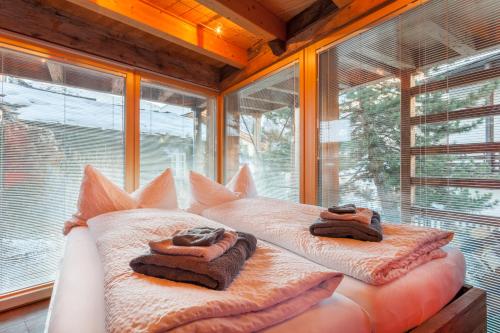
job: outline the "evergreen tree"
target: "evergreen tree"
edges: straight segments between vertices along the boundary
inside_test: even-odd
[[[390,79],[378,83],[356,88],[341,96],[340,114],[341,118],[350,120],[352,136],[350,141],[341,145],[341,170],[350,169],[343,165],[354,166],[346,173],[350,177],[343,184],[341,191],[355,194],[369,201],[378,200],[385,215],[397,216],[399,209],[400,179],[400,90],[398,80]],[[416,205],[427,207],[438,206],[442,209],[460,211],[481,210],[498,204],[491,193],[484,193],[466,188],[428,186],[430,187],[417,187],[416,198]],[[466,98],[451,98],[441,91],[430,93],[417,99],[417,114],[427,114],[438,113],[477,105],[496,90],[500,81],[498,80],[482,86],[475,92],[467,94]],[[432,170],[433,177],[469,177],[491,167],[484,159],[479,161],[467,156],[434,155],[421,158],[417,161],[425,165],[425,170]],[[476,119],[469,121],[453,121],[419,126],[415,142],[417,146],[443,144],[450,135],[467,133],[481,125],[485,119]],[[367,181],[372,182],[376,189],[376,193],[371,192]],[[426,175],[417,166],[417,177]]]

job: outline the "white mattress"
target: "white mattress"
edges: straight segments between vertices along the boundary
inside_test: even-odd
[[[71,231],[67,240],[64,256],[51,300],[47,322],[46,331],[50,333],[96,333],[105,332],[105,316],[103,291],[103,274],[98,252],[87,228],[79,227]],[[354,302],[348,298],[337,293],[300,315],[285,322],[265,330],[266,333],[305,332],[311,333],[330,332],[363,333],[371,331],[370,322],[365,312]]]
[[[406,331],[419,325],[431,317],[451,301],[458,291],[463,286],[465,275],[465,262],[463,254],[456,248],[444,248],[449,256],[434,260],[416,268],[404,276],[390,283],[380,286],[369,285],[346,275],[336,291],[350,298],[363,308],[370,317],[373,332],[388,333]]]

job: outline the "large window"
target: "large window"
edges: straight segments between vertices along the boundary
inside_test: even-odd
[[[462,249],[467,261],[467,281],[475,286],[486,289],[488,293],[488,325],[492,332],[500,331],[500,69],[500,43],[497,32],[500,2],[492,0],[468,2],[456,0],[434,0],[319,54],[319,84],[320,152],[318,196],[322,205],[352,202],[380,210],[385,221],[397,223],[412,223],[455,231],[453,245]]]
[[[253,173],[259,195],[290,200],[299,201],[300,156],[299,125],[299,64],[294,64],[282,70],[226,96],[224,101],[225,117],[225,166],[224,173],[226,182],[235,174],[241,164],[248,163]]]
[[[51,281],[54,279],[63,246],[62,225],[75,211],[84,164],[93,164],[119,185],[124,185],[124,81],[122,77],[57,62],[0,48],[0,294]]]
[[[143,81],[141,85],[140,118],[140,183],[145,184],[157,176],[167,168],[171,168],[174,172],[179,203],[183,208],[189,204],[189,181],[188,174],[191,169],[213,178],[216,174],[215,161],[215,99],[172,89],[168,87]]]

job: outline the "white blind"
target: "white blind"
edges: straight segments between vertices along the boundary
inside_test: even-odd
[[[235,174],[241,164],[248,163],[253,173],[259,195],[299,202],[300,167],[299,114],[299,64],[294,64],[226,96],[224,101],[225,115],[225,168],[224,174],[227,182]]]
[[[174,172],[179,203],[183,208],[189,204],[189,171],[193,170],[212,178],[216,176],[215,151],[215,99],[173,89],[169,87],[144,81],[141,84],[140,121],[140,183],[145,184],[157,176],[167,168],[171,168]]]
[[[319,54],[320,175],[318,193],[322,205],[352,202],[381,211],[384,220],[396,223],[412,223],[455,231],[453,245],[462,249],[467,261],[467,282],[487,290],[488,306],[488,329],[492,332],[500,331],[500,58],[500,40],[498,36],[498,18],[500,14],[500,2],[493,0],[462,1],[458,0],[432,0],[427,3]]]
[[[75,210],[84,164],[92,164],[101,170],[117,184],[124,185],[124,145],[123,130],[124,108],[124,81],[122,77],[69,65],[38,57],[0,48],[0,294],[28,287],[53,280],[62,252],[63,238],[61,233],[63,222],[73,214]]]

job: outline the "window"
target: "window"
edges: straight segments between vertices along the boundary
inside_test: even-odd
[[[0,294],[13,291],[54,280],[63,247],[62,225],[75,211],[84,164],[93,164],[119,185],[124,185],[124,77],[87,69],[0,48]]]
[[[215,154],[215,99],[197,95],[148,82],[142,81],[141,86],[140,117],[140,183],[145,184],[157,176],[167,168],[172,168],[175,178],[179,204],[183,207],[187,206],[190,194],[188,172],[194,170],[214,179],[216,173]]]
[[[488,291],[488,326],[491,331],[500,331],[500,177],[500,43],[497,35],[500,2],[491,0],[479,0],[472,3],[455,0],[434,0],[318,54],[319,64],[319,175],[318,195],[323,206],[351,202],[381,211],[384,220],[396,223],[412,223],[455,231],[453,245],[461,249],[467,258],[467,282]]]
[[[292,65],[226,96],[224,100],[225,116],[225,166],[224,173],[226,182],[235,174],[241,164],[248,163],[253,173],[259,195],[276,198],[292,200],[298,202],[300,197],[299,182],[300,175],[299,106],[299,64]]]

